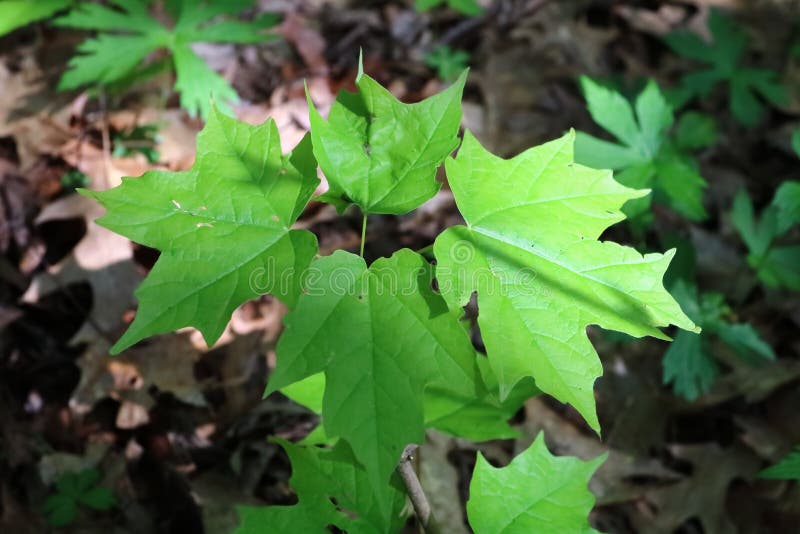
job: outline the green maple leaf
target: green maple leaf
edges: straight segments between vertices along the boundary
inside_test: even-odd
[[[485,357],[478,356],[477,365],[479,372],[465,375],[457,368],[443,368],[443,372],[458,370],[455,377],[443,376],[440,382],[450,384],[466,377],[471,381],[468,387],[461,386],[457,392],[451,387],[429,386],[424,393],[425,426],[459,437],[475,441],[516,438],[520,433],[509,426],[508,421],[522,406],[526,400],[541,393],[532,381],[523,381],[503,403],[498,400],[499,386]],[[323,411],[323,399],[325,388],[325,373],[319,373],[280,389],[283,394],[321,416]],[[305,442],[325,442],[329,441],[320,427]]]
[[[713,122],[698,114],[688,114],[679,121],[675,142],[670,138],[669,131],[674,122],[672,110],[655,82],[650,81],[636,99],[635,108],[620,94],[596,83],[589,78],[581,77],[581,83],[590,113],[595,122],[614,135],[620,143],[608,142],[582,132],[578,133],[575,144],[576,162],[599,169],[612,169],[617,171],[615,178],[624,185],[638,189],[651,188],[657,201],[668,205],[692,220],[702,220],[707,216],[702,203],[702,194],[707,182],[700,176],[688,150],[708,146],[716,136]],[[647,196],[630,201],[623,209],[627,216],[641,226],[648,222],[651,197]]]
[[[274,440],[280,443],[289,456],[292,466],[292,476],[290,482],[298,497],[298,502],[295,506],[238,507],[241,524],[234,534],[260,534],[329,533],[328,525],[333,525],[346,532],[357,533],[390,534],[400,531],[405,520],[405,493],[397,476],[393,477],[390,486],[389,513],[385,514],[379,505],[372,490],[367,472],[359,463],[346,443],[340,442],[331,450],[294,445],[284,440]]]
[[[0,2],[0,36],[4,35],[16,29],[27,25],[33,22],[47,18],[72,4],[72,0],[38,0],[34,3],[29,0],[6,0]]]
[[[175,22],[174,27],[168,28],[149,14],[149,2],[139,0],[111,0],[112,7],[82,2],[67,15],[56,20],[56,25],[100,32],[97,37],[84,41],[78,48],[79,54],[70,61],[70,68],[62,77],[59,88],[63,90],[73,89],[88,84],[109,84],[126,81],[147,71],[138,67],[154,50],[165,49],[171,53],[176,73],[176,89],[181,93],[181,105],[192,115],[200,114],[205,119],[209,114],[211,97],[227,111],[227,103],[238,101],[238,95],[228,83],[191,50],[191,44],[202,42],[252,43],[274,38],[262,30],[275,22],[274,18],[266,17],[254,22],[245,22],[218,18],[234,15],[252,5],[252,0],[218,1],[179,1],[171,4]]]
[[[326,436],[344,438],[367,471],[374,491],[386,504],[386,485],[406,445],[424,441],[424,392],[427,387],[436,387],[469,398],[481,397],[475,353],[465,330],[440,296],[432,291],[433,268],[419,255],[404,248],[389,258],[378,259],[368,270],[363,258],[342,251],[317,260],[310,267],[306,285],[296,307],[284,318],[285,328],[277,347],[277,366],[269,380],[267,394],[323,371],[326,377],[322,409],[323,424]]]
[[[786,287],[800,292],[800,275],[796,267],[800,262],[800,245],[793,244],[785,245],[780,243],[780,239],[792,228],[800,222],[800,181],[788,181],[781,184],[769,206],[763,210],[759,217],[756,217],[751,199],[744,190],[740,191],[735,198],[731,218],[733,225],[739,232],[748,249],[747,262],[755,271],[759,279],[767,286],[777,288]]]
[[[548,450],[541,432],[530,447],[514,458],[509,465],[503,468],[495,468],[479,453],[471,482],[467,511],[470,525],[476,534],[512,534],[526,532],[551,532],[590,533],[597,532],[588,525],[588,515],[596,500],[588,488],[589,479],[606,458],[605,454],[586,462],[572,457],[555,457]]]
[[[425,63],[430,67],[436,69],[439,78],[446,81],[454,79],[467,68],[470,56],[466,51],[460,50],[452,50],[448,45],[442,45],[425,55]]]
[[[468,225],[448,228],[434,242],[439,287],[453,310],[465,305],[476,290],[479,310],[478,322],[492,368],[498,379],[503,399],[522,378],[532,376],[540,390],[574,406],[594,429],[599,431],[592,384],[602,372],[601,363],[584,330],[590,323],[638,337],[648,335],[669,340],[657,327],[673,324],[688,330],[697,330],[660,282],[674,253],[641,255],[634,249],[596,240],[608,226],[625,218],[619,210],[626,201],[645,195],[614,182],[610,171],[595,170],[573,163],[573,133],[527,151],[508,161],[489,154],[468,131],[456,158],[446,161],[447,176],[460,211]]]
[[[763,470],[759,474],[759,478],[773,479],[800,480],[800,447],[791,452],[777,463]]]
[[[329,183],[330,190],[319,199],[336,205],[340,210],[352,203],[358,205],[363,213],[403,214],[416,208],[434,195],[442,185],[435,178],[437,169],[458,144],[457,135],[461,118],[461,96],[466,80],[466,71],[450,88],[417,104],[403,104],[378,83],[360,70],[356,83],[359,90],[356,94],[341,92],[332,107],[327,121],[322,118],[309,98],[311,129],[315,155]]]
[[[712,35],[712,42],[708,43],[692,32],[686,31],[673,32],[665,37],[666,43],[678,54],[709,65],[707,69],[686,75],[682,80],[680,104],[696,96],[707,96],[718,83],[727,82],[729,86],[729,96],[730,106],[734,116],[741,124],[751,126],[761,121],[766,113],[762,99],[775,105],[783,105],[787,99],[786,92],[780,81],[776,72],[766,69],[748,68],[741,65],[743,56],[747,47],[748,38],[745,32],[729,17],[718,10],[712,10],[709,20],[709,29]]]
[[[414,4],[416,11],[423,12],[442,5],[447,5],[454,10],[466,16],[478,16],[483,10],[480,4],[478,4],[476,0],[415,0]]]
[[[727,345],[742,359],[748,361],[755,359],[759,362],[774,360],[776,356],[771,348],[749,323],[732,323],[728,318],[731,314],[730,308],[725,304],[723,295],[716,293],[699,294],[697,287],[679,280],[671,289],[671,293],[679,303],[684,311],[703,331],[699,334],[680,330],[665,354],[662,362],[663,370],[663,382],[667,384],[672,383],[674,392],[690,401],[707,392],[714,383],[719,373],[719,368],[710,350],[710,345],[713,338],[717,338]]]
[[[317,251],[316,238],[309,231],[289,229],[300,214],[319,182],[308,135],[290,155],[282,156],[277,128],[272,119],[259,126],[251,126],[231,119],[214,109],[205,128],[197,137],[197,160],[191,170],[184,172],[149,171],[139,178],[125,178],[120,186],[107,191],[82,193],[95,198],[109,210],[97,223],[137,242],[161,251],[161,256],[137,292],[139,307],[134,322],[111,350],[116,353],[148,336],[190,326],[198,328],[210,346],[220,337],[235,307],[263,293],[272,293],[291,307],[299,294],[300,276]]]

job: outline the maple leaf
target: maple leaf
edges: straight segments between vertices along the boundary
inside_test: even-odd
[[[576,407],[594,430],[599,430],[593,391],[594,380],[602,373],[601,363],[584,330],[590,323],[638,337],[647,335],[669,340],[657,327],[672,323],[687,330],[698,330],[664,288],[661,281],[674,252],[640,255],[636,250],[613,243],[596,241],[605,228],[625,218],[619,210],[626,201],[646,195],[614,182],[610,171],[599,171],[573,163],[574,133],[527,151],[508,161],[488,153],[468,131],[456,158],[447,160],[446,169],[456,203],[467,224],[446,229],[436,240],[434,247],[440,291],[454,310],[466,305],[473,292],[478,292],[478,322],[492,368],[499,381],[502,400],[523,377],[532,376],[540,390]]]
[[[716,9],[711,11],[708,22],[709,28],[712,35],[712,42],[708,43],[692,32],[686,31],[677,31],[665,36],[666,43],[678,54],[709,65],[706,70],[690,73],[683,78],[678,100],[678,105],[695,96],[707,96],[718,83],[726,81],[729,85],[729,100],[732,113],[741,124],[751,126],[761,121],[766,113],[761,98],[775,105],[785,104],[787,99],[785,88],[781,84],[776,72],[766,69],[748,68],[741,65],[742,58],[746,50],[748,38],[745,32],[730,17]]]
[[[298,503],[292,506],[238,507],[242,523],[234,534],[244,534],[270,532],[290,534],[298,532],[310,532],[329,533],[328,525],[333,525],[346,532],[384,533],[391,534],[400,531],[405,521],[405,494],[398,476],[394,476],[390,485],[390,511],[387,517],[379,506],[371,487],[367,472],[359,463],[346,443],[340,441],[332,450],[294,445],[284,440],[276,439],[288,454],[292,465],[291,485],[298,496]]]
[[[365,74],[360,68],[356,84],[359,90],[356,94],[345,92],[339,94],[330,111],[327,121],[322,118],[309,98],[311,130],[315,155],[328,181],[330,190],[318,199],[333,204],[340,210],[352,203],[358,205],[363,213],[403,214],[416,208],[434,195],[442,185],[435,178],[437,169],[458,144],[457,135],[461,119],[461,96],[466,80],[466,71],[448,89],[419,103],[403,104],[377,82]]]
[[[479,451],[470,486],[470,495],[467,504],[467,511],[470,525],[476,534],[532,532],[557,532],[596,533],[588,524],[588,515],[596,500],[588,488],[589,479],[605,459],[606,453],[586,462],[573,457],[556,457],[549,452],[545,443],[544,434],[540,433],[530,447],[515,457],[508,466],[501,468],[492,467]]]
[[[285,328],[277,347],[277,365],[269,380],[265,395],[323,371],[326,379],[322,408],[323,427],[327,436],[345,438],[367,471],[374,492],[387,503],[386,485],[406,445],[424,441],[424,391],[427,385],[460,394],[462,398],[479,398],[475,351],[465,330],[440,296],[432,291],[433,267],[419,255],[404,248],[389,258],[377,259],[368,270],[363,258],[343,251],[316,260],[309,269],[310,276],[296,307],[284,318]]]
[[[211,111],[210,98],[214,98],[218,105],[227,110],[227,102],[238,102],[238,96],[233,88],[190,49],[192,44],[201,42],[252,43],[267,40],[276,36],[263,33],[263,29],[277,21],[269,16],[253,22],[220,19],[218,17],[235,15],[253,4],[248,0],[199,2],[180,1],[169,4],[175,19],[174,27],[168,28],[149,14],[149,3],[138,0],[111,0],[112,7],[91,3],[81,3],[66,15],[55,20],[55,25],[102,32],[96,37],[85,41],[78,47],[79,54],[70,61],[70,69],[64,73],[59,85],[62,90],[72,89],[88,84],[108,84],[126,81],[147,71],[137,69],[147,56],[159,49],[166,49],[171,53],[176,73],[176,88],[181,94],[181,105],[192,115],[200,114],[205,120]]]
[[[111,349],[115,354],[147,336],[191,326],[198,328],[210,346],[220,337],[235,307],[263,293],[272,293],[291,307],[296,301],[302,272],[317,252],[316,237],[306,230],[290,230],[319,182],[308,136],[288,156],[282,156],[277,127],[271,119],[258,127],[240,123],[213,109],[207,125],[197,137],[197,162],[186,172],[149,171],[139,178],[125,178],[120,186],[103,192],[81,191],[97,200],[109,210],[97,223],[137,242],[162,251],[161,256],[137,292],[139,307],[135,319],[125,334]]]
[[[707,217],[702,202],[703,189],[707,186],[686,150],[706,146],[715,138],[714,128],[696,114],[690,115],[679,123],[677,142],[673,142],[668,135],[674,121],[673,112],[656,83],[651,80],[636,99],[635,108],[620,94],[598,84],[587,77],[581,77],[581,83],[590,113],[595,122],[613,134],[622,144],[608,142],[582,132],[578,132],[575,144],[576,162],[599,169],[614,169],[616,180],[629,187],[640,189],[651,188],[656,200],[667,204],[694,221]],[[629,202],[623,209],[628,217],[644,226],[651,214],[649,210],[651,197],[647,196]]]
[[[4,35],[16,29],[27,25],[33,22],[47,18],[61,10],[66,8],[73,2],[70,0],[38,0],[34,3],[29,0],[5,0],[0,2],[0,36]]]

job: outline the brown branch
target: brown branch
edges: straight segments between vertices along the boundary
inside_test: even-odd
[[[414,453],[419,446],[412,444],[406,447],[403,452],[399,463],[397,469],[405,485],[417,517],[422,527],[423,531],[427,534],[440,534],[441,531],[436,523],[428,500],[421,485],[413,464],[414,460]]]

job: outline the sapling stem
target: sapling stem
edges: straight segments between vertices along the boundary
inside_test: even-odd
[[[430,504],[421,485],[413,464],[414,458],[414,453],[418,447],[412,444],[405,447],[398,465],[397,469],[403,481],[415,512],[425,534],[440,534],[441,532],[435,521]]]
[[[362,230],[361,234],[360,255],[363,259],[364,253],[365,242],[367,223],[367,215],[365,212],[363,215]]]

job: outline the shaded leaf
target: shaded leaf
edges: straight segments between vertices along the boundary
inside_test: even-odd
[[[663,287],[661,281],[673,253],[641,255],[631,248],[596,240],[608,226],[625,218],[618,209],[628,200],[644,195],[614,182],[609,171],[594,170],[573,163],[573,134],[529,150],[510,160],[499,159],[485,150],[468,132],[457,157],[446,162],[448,177],[457,204],[468,225],[449,228],[437,238],[434,248],[440,290],[453,310],[465,305],[475,290],[478,294],[479,324],[492,368],[499,381],[501,398],[505,398],[517,382],[530,375],[542,391],[576,407],[593,429],[599,430],[592,387],[603,368],[584,330],[590,323],[638,337],[647,335],[667,339],[657,327],[672,323],[689,330],[697,329]]]

